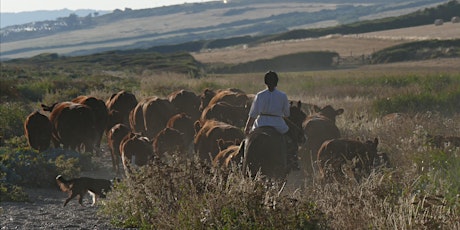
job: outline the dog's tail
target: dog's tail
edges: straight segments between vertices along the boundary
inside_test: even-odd
[[[56,181],[60,188],[63,192],[67,192],[70,191],[70,187],[71,181],[66,180],[61,176],[63,175],[59,175],[56,177]]]

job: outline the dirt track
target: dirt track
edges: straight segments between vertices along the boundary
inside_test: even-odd
[[[29,188],[25,190],[29,196],[30,202],[2,202],[0,209],[0,225],[2,230],[17,229],[31,230],[32,229],[112,229],[117,229],[110,225],[110,221],[97,213],[99,202],[103,202],[103,199],[99,199],[95,206],[91,206],[91,197],[88,195],[84,198],[84,208],[78,204],[78,197],[72,200],[63,208],[63,204],[68,195],[57,188]],[[89,171],[81,172],[82,176],[88,176],[98,178],[112,179],[115,175],[111,171],[111,166],[110,157],[107,152],[103,157],[99,158],[100,168],[96,171]]]

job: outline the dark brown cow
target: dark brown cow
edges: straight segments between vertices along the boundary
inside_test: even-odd
[[[306,172],[312,173],[315,166],[314,162],[317,160],[316,157],[319,149],[324,141],[340,137],[341,136],[340,132],[335,123],[336,119],[336,116],[340,115],[345,111],[342,109],[334,109],[332,106],[328,105],[322,108],[315,106],[316,113],[311,115],[305,119],[302,125],[305,134],[307,139],[305,147],[306,150],[303,154],[301,163],[305,163],[304,168],[308,171]]]
[[[152,160],[154,155],[153,150],[152,142],[147,137],[140,135],[142,134],[136,133],[131,132],[125,136],[122,140],[120,144],[120,149],[123,166],[126,174],[128,177],[132,173],[131,166],[135,165],[138,166],[143,166],[148,164],[148,162]]]
[[[242,91],[237,89],[226,89],[215,91],[206,88],[200,96],[201,103],[199,108],[201,112],[208,106],[216,103],[221,101],[226,102],[232,105],[245,107],[249,107],[248,100],[249,100],[247,95]]]
[[[193,142],[195,134],[194,123],[194,122],[190,116],[189,116],[185,113],[180,113],[171,117],[168,121],[166,125],[167,128],[172,128],[177,130],[183,133],[183,138],[188,150],[192,150]]]
[[[51,123],[48,117],[42,114],[38,110],[28,115],[24,123],[24,127],[25,135],[28,141],[30,147],[41,152],[49,148],[51,142],[52,132],[52,128]]]
[[[224,122],[239,127],[244,127],[246,121],[248,116],[249,111],[249,107],[241,106],[236,106],[223,101],[208,105],[203,111],[200,120],[201,124],[207,120],[213,119]]]
[[[181,113],[186,113],[194,121],[198,120],[201,114],[200,109],[199,111],[200,101],[200,97],[193,92],[185,90],[179,90],[172,93],[168,96],[168,100],[176,107],[178,112]]]
[[[228,168],[231,162],[235,162],[236,163],[241,162],[242,157],[240,157],[244,154],[240,154],[240,148],[241,140],[229,141],[225,141],[221,139],[218,140],[219,152],[213,160],[213,161],[212,165],[215,167],[219,167]]]
[[[364,142],[357,140],[339,138],[325,141],[320,148],[317,155],[318,160],[317,163],[321,178],[329,180],[334,179],[341,182],[346,177],[353,178],[359,181],[362,176],[368,175],[373,166],[375,161],[379,161],[379,156],[377,152],[377,147],[379,142],[377,137],[372,141],[369,140]]]
[[[199,121],[195,122],[195,126],[196,134],[194,141],[195,153],[197,153],[201,159],[206,160],[212,161],[218,153],[219,151],[217,140],[221,139],[225,141],[230,140],[237,140],[235,139],[244,140],[244,134],[240,128],[231,125],[224,122],[213,120],[208,120],[201,126]]]
[[[119,124],[114,125],[107,133],[107,138],[108,146],[111,152],[112,161],[113,167],[113,169],[118,175],[120,172],[119,168],[121,155],[120,149],[120,145],[123,138],[129,134],[131,130],[130,129],[127,125],[119,123]]]
[[[109,112],[109,120],[107,126],[107,130],[111,128],[114,125],[118,123],[122,123],[129,126],[129,115],[132,109],[136,106],[138,102],[135,95],[124,90],[114,94],[106,101],[106,105]]]
[[[79,103],[69,102],[60,102],[62,103],[57,103],[51,106],[42,105],[43,110],[51,112],[49,118],[52,125],[52,140],[55,146],[58,147],[62,144],[64,149],[81,150],[81,146],[84,146],[86,152],[92,152],[94,148],[95,142],[97,135],[94,114],[90,107]]]
[[[173,104],[168,100],[154,96],[152,97],[146,98],[139,102],[137,106],[133,109],[130,115],[130,126],[133,131],[141,133],[150,139],[153,139],[161,130],[165,128],[167,123],[171,117],[177,113],[177,111]]]
[[[101,140],[105,130],[107,129],[107,125],[109,117],[109,115],[107,107],[104,101],[101,100],[94,97],[88,96],[80,96],[72,100],[72,102],[78,103],[86,105],[92,109],[94,114],[95,119],[95,123],[97,134],[95,142],[98,149],[100,149]]]
[[[183,138],[184,134],[177,130],[172,128],[165,128],[158,133],[153,142],[153,147],[155,155],[159,157],[163,157],[169,155],[178,154],[182,156],[187,156],[187,146]]]

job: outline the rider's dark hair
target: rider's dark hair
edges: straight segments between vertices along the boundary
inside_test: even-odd
[[[264,81],[266,85],[271,86],[277,86],[278,80],[278,76],[276,72],[269,70],[271,71],[269,71],[265,74]]]

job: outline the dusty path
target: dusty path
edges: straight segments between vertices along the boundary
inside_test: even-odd
[[[36,189],[29,188],[25,190],[29,196],[30,202],[2,202],[0,205],[0,230],[19,229],[94,229],[116,229],[110,223],[109,219],[104,217],[98,213],[98,205],[91,206],[91,200],[89,195],[85,196],[83,207],[78,204],[78,197],[72,200],[63,208],[63,204],[68,195],[60,191],[56,185],[56,188]],[[110,157],[107,153],[97,160],[101,167],[96,171],[89,171],[81,172],[82,176],[89,176],[99,178],[112,179],[115,175],[111,172]],[[98,202],[103,202],[103,199],[99,199]]]

